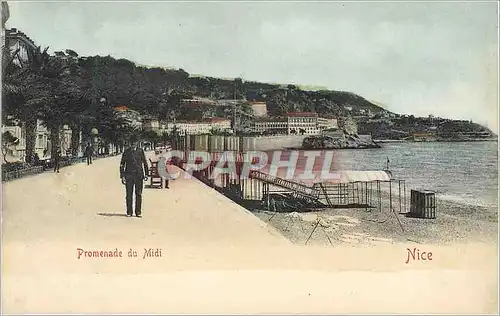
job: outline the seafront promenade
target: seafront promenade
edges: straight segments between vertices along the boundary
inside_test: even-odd
[[[124,188],[119,179],[119,156],[95,161],[93,165],[79,164],[62,168],[60,174],[45,173],[16,180],[3,184],[2,241],[2,313],[195,313],[269,313],[428,312],[488,312],[496,309],[496,263],[483,258],[492,258],[497,250],[487,245],[464,245],[436,247],[417,246],[434,253],[434,262],[405,264],[406,248],[416,245],[382,245],[371,249],[304,247],[294,245],[272,228],[249,212],[195,179],[179,178],[171,182],[168,190],[145,188],[143,192],[143,218],[125,218]],[[99,257],[84,256],[85,252],[99,253]]]

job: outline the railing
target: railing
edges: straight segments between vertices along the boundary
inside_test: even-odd
[[[305,185],[270,175],[253,169],[250,173],[250,177],[261,181],[287,189],[314,199],[318,198],[320,192],[315,188],[309,187]]]
[[[42,173],[46,170],[49,170],[53,168],[53,161],[48,162],[46,159],[43,164],[45,165],[29,167],[5,172],[2,173],[2,182],[8,181],[21,178],[27,176]],[[84,162],[85,156],[80,157],[72,157],[68,159],[60,161],[60,168],[67,166],[73,165],[79,163]],[[114,153],[107,155],[102,155],[92,158],[95,159],[99,159],[119,155]]]
[[[41,173],[45,170],[43,166],[34,166],[36,167],[31,167],[15,170],[2,173],[2,181],[7,181],[12,180],[26,176]]]

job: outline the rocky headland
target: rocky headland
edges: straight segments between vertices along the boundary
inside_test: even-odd
[[[360,149],[381,148],[381,146],[376,143],[369,137],[361,137],[356,134],[351,135],[344,133],[344,137],[333,136],[328,134],[318,135],[309,136],[304,139],[302,145],[302,149]]]

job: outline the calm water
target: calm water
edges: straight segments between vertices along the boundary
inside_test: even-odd
[[[390,161],[389,168],[393,173],[393,177],[406,180],[407,190],[413,188],[422,188],[436,191],[439,197],[463,203],[492,207],[498,207],[498,157],[497,142],[458,142],[454,143],[383,143],[381,149],[359,150],[340,150],[335,153],[336,168],[346,170],[377,170],[384,169],[388,157]]]

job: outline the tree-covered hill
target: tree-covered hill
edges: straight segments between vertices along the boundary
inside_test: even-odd
[[[87,78],[95,92],[106,96],[110,103],[125,105],[142,112],[155,115],[164,113],[166,108],[178,110],[177,105],[170,102],[168,96],[174,93],[189,97],[194,95],[214,99],[246,99],[250,101],[266,101],[268,105],[268,110],[271,115],[279,115],[289,111],[315,111],[322,115],[341,115],[344,111],[344,107],[361,108],[370,108],[374,113],[383,109],[353,93],[341,91],[330,91],[326,90],[314,91],[301,90],[295,85],[282,85],[263,83],[251,81],[243,81],[240,77],[232,80],[200,76],[191,76],[182,69],[176,70],[160,68],[148,68],[136,65],[132,62],[124,59],[115,59],[111,57],[92,56],[80,58],[79,63],[85,71]]]

